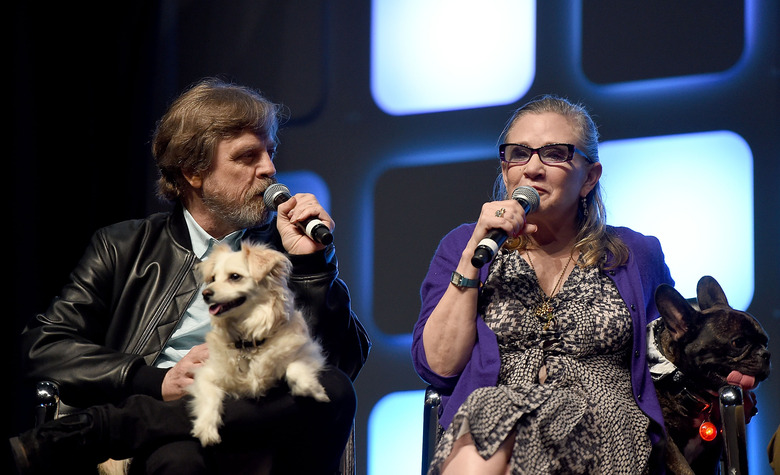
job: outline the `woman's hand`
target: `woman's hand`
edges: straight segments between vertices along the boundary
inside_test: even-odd
[[[490,231],[494,229],[501,229],[511,238],[515,238],[523,234],[531,234],[537,230],[537,225],[526,223],[526,215],[524,210],[520,203],[515,200],[506,200],[490,202],[483,204],[475,229],[467,246],[466,251],[474,251],[481,240],[485,238]]]

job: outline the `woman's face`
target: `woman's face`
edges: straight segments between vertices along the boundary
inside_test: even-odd
[[[580,200],[594,188],[601,175],[601,164],[589,162],[576,152],[570,161],[554,164],[543,164],[536,152],[525,165],[514,165],[502,162],[502,174],[508,194],[520,186],[530,186],[537,190],[540,196],[540,205],[537,211],[529,216],[529,222],[540,220],[576,220]],[[579,149],[581,145],[572,125],[564,116],[551,112],[526,114],[515,121],[508,131],[505,142],[519,144],[534,148],[557,143],[573,144]]]

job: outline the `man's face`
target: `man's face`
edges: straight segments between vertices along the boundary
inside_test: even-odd
[[[263,201],[263,192],[273,182],[276,171],[273,161],[276,145],[273,141],[262,139],[249,130],[236,137],[221,140],[217,146],[212,164],[203,179],[202,188],[202,197],[204,205],[216,216],[240,229],[264,223],[269,219],[270,213]]]

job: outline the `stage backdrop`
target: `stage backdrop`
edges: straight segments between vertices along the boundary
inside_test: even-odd
[[[165,208],[154,196],[155,174],[149,151],[150,133],[168,102],[187,85],[204,76],[219,76],[260,89],[287,108],[289,117],[282,131],[277,163],[281,179],[295,191],[317,191],[336,220],[335,238],[343,277],[350,286],[355,310],[373,337],[373,352],[356,385],[359,401],[356,424],[358,473],[419,473],[423,383],[411,369],[409,336],[419,310],[419,286],[440,238],[458,224],[475,220],[491,193],[498,166],[495,146],[511,110],[539,94],[554,93],[588,105],[600,127],[609,224],[629,226],[660,238],[679,291],[693,297],[696,280],[707,273],[720,280],[733,305],[754,313],[769,332],[772,353],[780,354],[780,232],[780,176],[778,78],[778,5],[768,1],[699,0],[634,2],[557,0],[533,1],[374,0],[370,1],[175,0],[114,3],[111,9],[62,6],[39,8],[19,3],[14,6],[12,173],[10,179],[13,243],[5,248],[13,254],[13,328],[5,333],[13,373],[15,410],[6,430],[9,434],[29,424],[29,393],[18,367],[17,336],[25,320],[56,295],[96,227]],[[759,414],[749,426],[750,473],[769,474],[765,449],[780,420],[778,374],[757,390]]]

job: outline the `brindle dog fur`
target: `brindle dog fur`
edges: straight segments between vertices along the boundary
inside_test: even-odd
[[[768,337],[758,320],[748,313],[731,307],[722,288],[714,278],[704,275],[697,284],[697,310],[674,287],[664,284],[658,287],[655,293],[655,299],[663,324],[657,323],[653,342],[662,355],[676,367],[675,376],[656,380],[655,384],[668,435],[665,458],[668,472],[676,474],[697,474],[716,473],[723,446],[720,433],[714,441],[704,442],[699,435],[699,426],[706,419],[719,426],[719,414],[718,391],[726,384],[740,385],[744,392],[746,420],[755,412],[753,389],[770,375],[770,354],[767,349]]]

